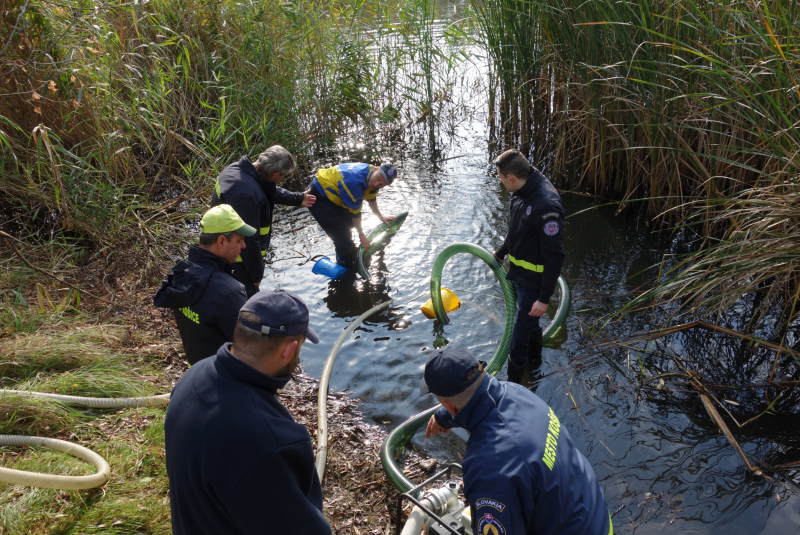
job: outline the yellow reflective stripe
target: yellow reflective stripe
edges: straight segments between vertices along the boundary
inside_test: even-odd
[[[237,256],[236,260],[234,261],[237,262],[243,262],[243,260],[241,256]]]
[[[355,204],[356,200],[346,186],[343,179],[339,181],[339,183],[344,190]]]
[[[544,269],[544,265],[538,265],[530,263],[526,261],[517,259],[513,256],[509,254],[509,258],[510,262],[518,266],[538,273],[542,273]]]
[[[265,256],[267,251],[268,250],[262,250],[261,253],[262,256]]]
[[[265,235],[269,234],[271,227],[272,226],[267,226],[269,227],[261,227],[260,230],[260,235]]]
[[[610,513],[609,511],[609,522],[610,526],[609,530],[608,535],[613,535],[613,525]]]
[[[215,184],[215,191],[217,195],[219,200],[221,200],[221,189],[220,184],[218,179]]]

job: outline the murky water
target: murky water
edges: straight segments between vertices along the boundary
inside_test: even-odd
[[[740,358],[741,344],[723,336],[693,331],[671,336],[653,344],[638,344],[593,356],[589,326],[615,302],[614,296],[631,291],[671,244],[630,215],[616,216],[613,207],[600,207],[570,217],[566,235],[567,258],[562,272],[573,289],[573,311],[568,319],[566,339],[559,348],[545,348],[541,372],[548,374],[535,391],[552,407],[598,474],[618,533],[799,533],[798,491],[791,485],[752,477],[737,454],[706,415],[694,394],[639,388],[639,377],[674,371],[674,355],[685,358],[692,369],[702,369],[703,361],[727,356],[732,364]],[[371,280],[352,283],[331,282],[311,272],[312,263],[304,260],[320,253],[334,257],[333,246],[305,208],[281,211],[275,223],[271,262],[262,287],[283,287],[299,293],[310,306],[312,324],[322,339],[319,345],[305,344],[301,359],[307,374],[318,377],[332,345],[350,321],[379,302],[393,298],[394,304],[359,327],[340,351],[331,380],[331,389],[346,390],[364,401],[364,416],[388,429],[435,403],[430,396],[420,396],[417,388],[428,353],[445,343],[467,346],[480,358],[490,360],[502,335],[505,312],[500,290],[490,270],[479,260],[463,254],[452,258],[445,270],[442,283],[462,298],[463,308],[450,314],[451,324],[439,329],[418,310],[429,296],[430,270],[437,253],[453,242],[471,242],[493,251],[501,242],[507,228],[509,195],[496,178],[488,151],[483,119],[479,114],[458,123],[442,142],[442,158],[464,155],[433,166],[424,158],[409,156],[400,163],[401,178],[378,196],[382,213],[410,212],[404,227],[373,260]],[[797,459],[797,425],[790,416],[762,420],[742,431],[732,428],[747,454],[774,465]],[[444,460],[458,460],[466,434],[456,433],[449,437],[426,440],[418,434],[412,445]],[[637,313],[607,327],[600,337],[613,340],[653,328],[647,313]],[[570,215],[592,207],[592,200],[576,195],[563,195],[564,206]],[[379,221],[365,207],[364,229],[372,229]],[[473,70],[463,85],[479,76]],[[736,392],[723,395],[733,402]]]

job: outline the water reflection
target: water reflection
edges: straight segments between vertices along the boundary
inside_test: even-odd
[[[617,533],[800,533],[796,489],[791,485],[752,477],[687,386],[669,379],[661,390],[647,380],[663,373],[683,373],[678,364],[722,385],[738,385],[764,374],[774,360],[774,352],[701,330],[679,333],[654,341],[620,346],[598,353],[595,344],[655,328],[656,319],[645,309],[608,324],[598,338],[589,328],[653,274],[663,251],[678,252],[670,235],[656,235],[634,214],[616,215],[613,207],[597,207],[591,199],[575,195],[562,196],[570,218],[566,230],[567,255],[563,271],[573,291],[572,312],[554,347],[544,348],[541,365],[527,373],[545,376],[536,383],[537,394],[550,404],[594,468],[604,488]],[[302,358],[306,373],[318,377],[333,343],[351,320],[381,301],[394,298],[393,306],[364,322],[342,347],[331,380],[331,389],[346,389],[364,401],[364,416],[389,429],[435,403],[430,396],[421,396],[417,389],[427,355],[447,343],[469,347],[480,359],[490,360],[504,331],[505,309],[495,277],[482,261],[461,254],[452,258],[443,274],[443,285],[454,290],[465,306],[450,314],[451,324],[445,326],[424,317],[419,308],[429,296],[431,267],[438,253],[452,242],[465,241],[494,250],[506,232],[509,195],[496,179],[487,147],[483,118],[475,113],[469,121],[453,122],[452,134],[438,141],[439,154],[432,158],[425,134],[409,133],[401,160],[402,175],[392,186],[381,191],[379,203],[384,214],[410,213],[404,226],[372,260],[370,281],[352,279],[336,283],[312,274],[307,259],[318,254],[333,255],[333,247],[305,210],[282,211],[277,218],[272,257],[263,286],[296,290],[310,305],[312,324],[322,338],[320,345],[305,345]],[[800,429],[793,414],[765,415],[742,430],[731,428],[749,456],[773,467],[800,459]],[[740,423],[755,415],[753,407],[762,407],[765,396],[776,399],[777,389],[715,390]],[[416,436],[412,445],[443,460],[460,460],[466,437],[461,431],[431,440]],[[797,371],[781,359],[776,377],[797,379]],[[772,409],[793,407],[799,401],[786,393]],[[454,94],[454,101],[480,102],[480,93]],[[473,87],[481,73],[465,72],[462,88]],[[371,213],[363,214],[366,231],[379,223]]]

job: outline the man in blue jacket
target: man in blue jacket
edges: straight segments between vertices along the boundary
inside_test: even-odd
[[[306,339],[316,344],[320,340],[309,325],[309,310],[297,295],[284,289],[257,293],[241,309],[234,334],[233,344],[224,344],[213,358],[204,359],[185,373],[173,390],[165,421],[166,464],[169,481],[173,533],[177,535],[196,535],[284,533],[298,535],[331,535],[331,528],[322,513],[323,498],[319,478],[315,468],[311,439],[305,426],[297,424],[275,394],[286,385],[299,362],[300,349]]]
[[[244,286],[232,277],[230,266],[245,248],[245,238],[256,234],[255,229],[245,223],[229,205],[219,205],[207,211],[200,221],[201,232],[198,245],[191,245],[187,259],[179,261],[169,272],[154,298],[154,306],[173,309],[175,319],[187,360],[192,365],[203,359],[214,355],[222,344],[232,341],[239,310],[247,299]]]
[[[369,241],[362,228],[361,219],[362,204],[365,199],[372,210],[382,223],[388,224],[394,217],[384,217],[378,208],[377,199],[378,190],[391,184],[398,174],[393,164],[385,163],[377,167],[367,163],[346,163],[319,170],[309,187],[309,191],[317,201],[308,209],[334,243],[337,264],[349,269],[353,269],[355,244],[352,239],[352,228],[356,229],[359,239],[365,250],[369,249]]]
[[[246,248],[232,265],[232,276],[244,285],[248,298],[257,292],[264,273],[264,258],[270,245],[275,204],[309,207],[315,202],[315,197],[308,192],[292,192],[278,186],[281,181],[296,168],[295,160],[289,151],[282,146],[276,145],[264,150],[254,163],[247,155],[227,166],[217,178],[210,206],[216,206],[223,203],[231,205],[245,222],[258,230],[258,235],[245,238]]]
[[[495,161],[500,181],[512,195],[510,205],[510,219],[508,232],[504,241],[494,254],[501,262],[507,254],[511,265],[506,278],[513,282],[517,296],[517,307],[508,361],[508,380],[521,384],[525,367],[530,360],[537,367],[541,363],[543,330],[539,324],[539,318],[546,312],[558,279],[565,255],[563,241],[565,214],[558,191],[528,160],[519,150],[511,149],[498,156]]]
[[[568,433],[550,407],[536,395],[520,385],[500,381],[484,372],[484,366],[466,349],[449,346],[428,358],[420,388],[421,393],[434,393],[442,406],[430,419],[426,431],[426,438],[459,425],[470,433],[462,465],[465,496],[471,507],[472,533],[503,535],[613,535],[613,528],[600,486],[588,461],[575,447]]]

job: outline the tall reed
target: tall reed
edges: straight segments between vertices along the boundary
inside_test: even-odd
[[[687,302],[719,307],[730,306],[732,298],[768,281],[782,298],[781,321],[784,328],[797,316],[800,255],[796,242],[800,209],[797,205],[800,137],[796,120],[800,94],[800,48],[797,43],[800,12],[790,1],[770,0],[763,2],[697,0],[624,2],[601,0],[593,2],[516,0],[494,2],[472,1],[475,15],[480,24],[482,41],[495,61],[501,123],[499,134],[506,142],[529,150],[536,161],[546,161],[551,172],[570,186],[622,200],[642,199],[648,214],[663,225],[688,225],[709,241],[682,264],[693,271],[678,270],[653,294],[664,298],[691,297]],[[697,285],[681,279],[695,274]],[[770,208],[782,208],[777,221]],[[727,290],[719,300],[714,293]]]
[[[384,81],[371,78],[364,12],[366,2],[356,0],[339,2],[258,0],[251,2],[196,0],[159,0],[103,4],[74,0],[54,9],[43,0],[0,0],[0,136],[0,172],[3,194],[0,205],[18,224],[74,236],[105,248],[133,242],[146,249],[164,239],[160,224],[179,221],[190,199],[205,196],[214,175],[229,161],[278,142],[301,154],[315,144],[334,138],[336,132],[379,113],[371,101]]]

